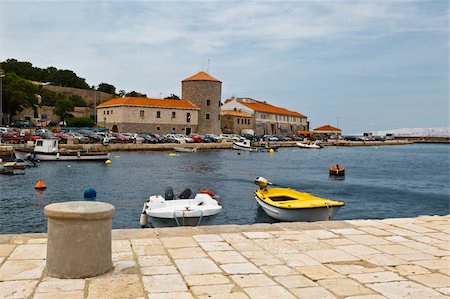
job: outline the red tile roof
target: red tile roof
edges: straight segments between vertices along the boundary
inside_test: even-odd
[[[251,118],[252,116],[253,115],[244,112],[232,110],[222,110],[221,113],[226,116],[231,116],[242,117]]]
[[[108,101],[104,102],[96,107],[122,106],[139,106],[160,107],[176,108],[193,109],[199,109],[198,107],[189,101],[185,100],[158,99],[136,97],[127,97],[123,98],[115,98]]]
[[[289,115],[299,117],[304,117],[304,115],[297,112],[288,110],[284,108],[277,107],[266,103],[260,102],[254,102],[250,103],[238,100],[238,102],[242,104],[255,111],[268,113],[284,115]]]
[[[182,82],[189,81],[214,81],[222,83],[221,82],[221,81],[217,79],[202,71],[198,73],[183,80],[182,81]]]
[[[326,126],[322,126],[314,129],[314,131],[341,131],[341,129],[328,125],[324,125]]]

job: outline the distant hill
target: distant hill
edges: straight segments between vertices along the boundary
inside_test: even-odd
[[[450,137],[450,127],[440,127],[436,128],[404,128],[396,129],[381,131],[373,131],[372,134],[378,136],[383,136],[389,133],[399,137]]]

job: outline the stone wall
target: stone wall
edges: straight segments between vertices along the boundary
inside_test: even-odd
[[[221,134],[220,108],[221,102],[221,82],[215,81],[182,81],[182,99],[190,101],[200,108],[198,119],[198,133],[203,134],[208,133],[217,134]],[[208,100],[210,101],[210,105],[206,105]],[[208,113],[209,119],[206,118]]]
[[[153,133],[162,135],[172,133],[182,134],[197,132],[197,125],[188,125],[190,126],[175,124],[154,124],[146,123],[148,124],[138,123],[99,123],[99,125],[107,128],[112,131],[115,124],[118,132],[143,133]]]
[[[222,132],[226,134],[241,134],[242,129],[254,129],[254,122],[253,118],[249,117],[242,117],[227,115],[222,115],[221,118],[222,116],[221,122]],[[244,123],[247,121],[245,121],[246,119],[249,124]]]
[[[48,106],[43,106],[38,108],[38,118],[42,118],[43,115],[45,115],[47,121],[53,121],[58,122],[60,121],[60,117],[53,113],[53,111],[54,107]],[[92,110],[88,107],[75,107],[74,112],[70,113],[75,117],[89,117]],[[24,119],[34,119],[34,113],[32,108],[26,108],[21,112],[14,117],[13,120]]]
[[[47,85],[42,88],[55,92],[67,95],[78,95],[84,99],[89,106],[94,106],[96,102],[97,105],[110,99],[116,96],[114,95],[100,91],[81,89],[69,87],[65,87],[52,85]]]

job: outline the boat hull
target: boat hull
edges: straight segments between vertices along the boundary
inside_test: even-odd
[[[167,218],[162,218],[149,216],[149,221],[151,226],[154,227],[162,227],[185,226],[196,226],[201,225],[208,224],[213,220],[217,214],[215,215],[200,217],[187,217]]]
[[[110,159],[110,154],[103,152],[92,152],[88,153],[84,152],[76,152],[64,153],[60,152],[54,153],[43,153],[35,152],[23,151],[15,149],[15,155],[17,159],[27,160],[27,155],[31,154],[34,160],[45,161],[105,161]]]
[[[255,198],[263,210],[271,217],[275,219],[283,221],[296,222],[326,221],[331,220],[336,214],[340,208],[340,206],[330,207],[300,208],[298,209],[285,209],[272,206],[259,199],[256,195]]]
[[[235,143],[234,141],[233,144],[233,149],[238,150],[248,151],[252,152],[259,151],[258,148],[254,147],[247,146]]]

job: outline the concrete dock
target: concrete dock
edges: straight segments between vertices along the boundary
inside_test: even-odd
[[[114,270],[98,277],[82,279],[56,279],[45,275],[47,234],[0,235],[0,298],[238,298],[345,298],[352,299],[411,298],[450,298],[450,215],[444,216],[423,216],[415,218],[374,220],[355,220],[308,223],[286,223],[242,225],[206,226],[190,228],[173,228],[112,230],[112,254]]]

